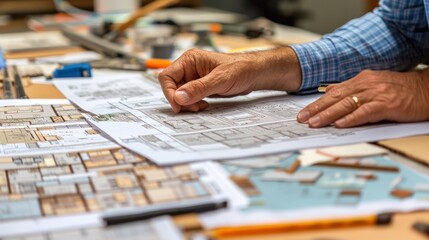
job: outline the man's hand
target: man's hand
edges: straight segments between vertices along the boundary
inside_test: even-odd
[[[272,90],[295,91],[298,89],[301,83],[301,70],[296,56],[292,49],[288,48],[279,48],[277,49],[250,53],[232,54],[226,54],[209,52],[200,50],[190,50],[185,53],[168,68],[163,71],[159,76],[159,80],[164,93],[174,112],[187,111],[197,112],[206,109],[209,104],[202,99],[209,96],[226,97],[247,94],[255,90]]]
[[[302,123],[308,123],[310,127],[323,127],[332,124],[339,128],[344,128],[382,121],[384,120],[400,122],[412,122],[429,120],[429,70],[418,72],[411,72],[403,73],[384,71],[368,71],[363,72],[351,79],[342,83],[329,86],[326,90],[326,94],[313,103],[304,108],[298,115],[298,121]]]

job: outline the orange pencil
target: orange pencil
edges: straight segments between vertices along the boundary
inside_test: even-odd
[[[225,227],[216,228],[207,232],[208,236],[216,239],[219,238],[227,238],[269,234],[284,233],[296,231],[339,228],[344,228],[369,225],[388,225],[391,221],[391,214],[380,214],[378,215],[374,215],[355,217],[331,219],[326,219],[294,222],[265,224],[259,225],[249,225]]]
[[[172,61],[171,60],[163,59],[148,59],[144,61],[147,68],[155,69],[162,68],[166,68],[171,65]]]

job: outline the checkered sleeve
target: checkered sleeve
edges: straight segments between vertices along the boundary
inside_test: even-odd
[[[429,33],[423,0],[382,0],[379,7],[373,12],[351,21],[331,34],[325,35],[321,40],[304,44],[291,45],[298,56],[302,70],[303,82],[297,94],[315,93],[320,82],[340,82],[351,78],[364,69],[406,71],[420,63],[427,63],[429,52]]]

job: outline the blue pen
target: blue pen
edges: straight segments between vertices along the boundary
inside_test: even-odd
[[[0,47],[0,69],[2,69],[6,67],[6,63],[2,49]]]
[[[1,51],[0,62],[0,69],[4,70],[3,71],[3,79],[4,97],[6,99],[11,99],[13,98],[12,85],[9,74],[8,69],[6,65],[6,61],[4,57],[3,51]]]

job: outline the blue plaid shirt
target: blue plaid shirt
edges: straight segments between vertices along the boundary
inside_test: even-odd
[[[302,67],[303,81],[298,93],[315,93],[320,82],[340,82],[351,78],[365,69],[382,70],[406,71],[421,63],[429,63],[429,31],[428,27],[429,17],[429,0],[381,0],[380,7],[360,18],[351,21],[338,29],[334,33],[326,35],[320,40],[311,43],[292,45],[299,58]]]

